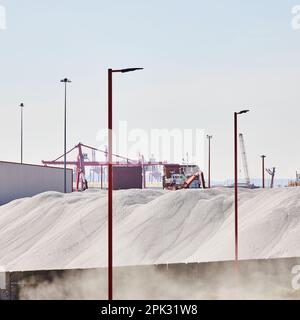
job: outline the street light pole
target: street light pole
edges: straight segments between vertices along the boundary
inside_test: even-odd
[[[265,160],[266,156],[264,155],[261,156],[262,160],[262,187],[264,190],[265,186]]]
[[[22,103],[20,104],[21,112],[21,164],[23,164],[23,114],[24,104]]]
[[[112,138],[113,122],[113,112],[112,108],[113,100],[112,91],[113,83],[112,79],[113,77],[113,73],[126,73],[144,69],[142,68],[128,68],[126,69],[120,69],[118,70],[108,69],[108,300],[113,300],[113,175],[112,154],[113,136]]]
[[[235,165],[234,170],[234,177],[235,199],[234,203],[235,207],[235,261],[238,261],[238,145],[237,138],[238,134],[237,123],[237,112],[235,112],[234,115],[234,161]]]
[[[62,80],[59,82],[64,83],[65,90],[64,103],[64,193],[67,193],[67,187],[66,189],[67,181],[66,169],[67,155],[67,83],[71,83],[71,80],[70,80],[66,78]]]
[[[208,187],[210,190],[211,186],[211,140],[213,136],[211,135],[207,135],[208,143]]]
[[[243,110],[239,112],[234,112],[234,197],[235,217],[235,260],[237,263],[238,259],[238,243],[239,245],[238,238],[238,115],[244,114],[249,112],[249,110]]]
[[[112,181],[112,123],[112,76],[113,70],[109,68],[108,73],[108,164],[109,162],[108,169],[108,300],[113,300],[113,229],[113,218],[112,197],[112,188],[113,190]]]

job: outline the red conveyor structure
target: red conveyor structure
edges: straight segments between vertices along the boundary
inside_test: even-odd
[[[88,189],[88,183],[86,177],[86,167],[92,167],[100,169],[101,182],[101,189],[103,189],[103,169],[108,166],[108,154],[107,150],[102,150],[86,145],[82,143],[78,143],[75,147],[71,149],[66,153],[67,155],[77,149],[77,159],[74,161],[66,161],[67,166],[76,166],[76,191]],[[141,166],[143,172],[144,188],[145,186],[145,168],[152,166],[164,166],[166,162],[145,161],[143,155],[139,160],[135,160],[115,154],[113,154],[113,166],[132,167]],[[83,147],[93,152],[97,151],[105,155],[105,161],[97,161],[94,159],[91,161],[86,158],[83,152]],[[64,165],[64,154],[52,161],[41,161],[46,166],[50,165],[53,166],[60,166]]]

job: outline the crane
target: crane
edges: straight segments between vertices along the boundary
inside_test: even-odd
[[[246,185],[250,187],[251,184],[249,174],[247,158],[245,147],[244,139],[243,134],[240,133],[239,136],[241,152],[242,157],[242,161],[244,169],[244,173]]]

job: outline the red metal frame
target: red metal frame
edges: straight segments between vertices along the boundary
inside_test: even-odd
[[[112,112],[112,76],[113,70],[109,68],[108,73],[108,132],[108,141],[109,139],[108,148],[108,164],[109,162],[108,171],[108,300],[113,300],[113,202],[112,204],[113,187],[112,182],[113,184],[112,173],[113,168],[112,165],[112,127],[113,123]]]
[[[130,167],[140,165],[143,167],[143,172],[144,176],[143,181],[144,188],[146,188],[145,172],[147,166],[151,166],[166,165],[166,162],[157,162],[145,161],[143,157],[142,160],[133,160],[116,154],[112,154],[112,156],[122,160],[122,161],[114,161],[109,162],[109,157],[108,155],[109,151],[105,151],[80,143],[66,153],[68,154],[77,149],[77,161],[66,161],[67,166],[76,166],[76,190],[78,191],[79,189],[84,190],[86,185],[85,175],[86,171],[85,167],[100,167],[101,175],[101,189],[103,189],[103,167],[109,167],[110,162],[112,166],[123,166]],[[83,147],[92,150],[98,151],[106,155],[107,161],[89,161],[85,160],[82,149]],[[57,166],[64,165],[63,159],[64,155],[63,155],[52,161],[42,161],[44,166]]]

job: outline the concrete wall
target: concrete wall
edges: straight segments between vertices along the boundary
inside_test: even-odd
[[[292,284],[298,280],[299,285],[299,274],[292,273],[295,266],[300,266],[300,258],[289,258],[285,259],[256,260],[240,261],[237,266],[234,262],[197,263],[123,267],[114,269],[115,285],[115,299],[127,300],[138,299],[159,299],[168,300],[195,299],[199,300],[206,299],[300,299],[300,289],[294,288]],[[75,300],[80,299],[105,300],[107,296],[107,269],[84,269],[82,270],[70,270],[19,272],[13,272],[7,275],[7,289],[3,297],[14,300],[23,299],[48,299]]]
[[[64,180],[64,171],[60,168],[46,167],[42,166],[13,163],[7,162],[0,162],[0,206],[13,200],[26,197],[30,197],[46,191],[52,191],[63,192]],[[72,192],[73,170],[67,169],[67,191],[68,193]]]

